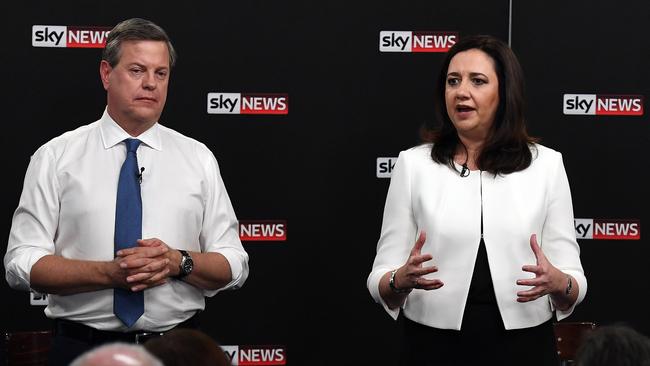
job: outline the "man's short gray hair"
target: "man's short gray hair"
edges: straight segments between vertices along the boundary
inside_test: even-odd
[[[69,366],[160,366],[164,366],[161,361],[156,358],[141,345],[130,344],[128,343],[116,342],[102,345],[88,351],[77,357]]]
[[[121,46],[123,41],[134,41],[143,40],[162,41],[166,43],[169,53],[169,62],[170,68],[174,66],[177,56],[174,48],[167,34],[162,28],[151,21],[139,18],[130,18],[119,23],[108,33],[106,44],[102,54],[102,60],[107,61],[113,68],[118,64],[121,56]]]

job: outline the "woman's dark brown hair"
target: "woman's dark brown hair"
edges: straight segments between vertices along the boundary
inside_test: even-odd
[[[444,59],[435,89],[436,114],[438,126],[424,126],[422,137],[427,142],[433,142],[431,154],[434,161],[447,165],[454,169],[454,155],[461,144],[454,126],[447,113],[445,95],[448,68],[451,60],[458,53],[473,49],[477,49],[483,51],[493,59],[495,68],[499,83],[499,103],[493,124],[476,162],[479,169],[495,174],[507,174],[525,169],[530,165],[533,158],[530,147],[537,139],[531,137],[527,134],[524,115],[524,87],[523,72],[516,57],[508,45],[493,36],[478,35],[461,38],[449,51]]]
[[[227,366],[232,364],[218,343],[211,337],[199,330],[181,328],[172,330],[159,337],[150,340],[144,343],[144,347],[152,354],[158,358],[166,366]]]

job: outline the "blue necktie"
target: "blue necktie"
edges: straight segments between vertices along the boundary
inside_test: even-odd
[[[137,241],[142,235],[142,207],[138,167],[136,151],[142,141],[135,139],[124,139],[127,150],[127,155],[120,172],[117,192],[115,226],[114,247],[115,253],[121,249],[137,246]],[[114,313],[126,326],[131,327],[140,317],[144,312],[144,301],[143,292],[133,292],[128,289],[115,288],[114,293]]]

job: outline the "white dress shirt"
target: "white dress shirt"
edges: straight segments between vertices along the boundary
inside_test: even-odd
[[[30,268],[43,256],[52,254],[73,259],[97,261],[110,261],[114,259],[115,207],[119,173],[126,156],[126,148],[123,140],[131,137],[105,112],[100,120],[57,137],[40,147],[31,158],[18,208],[14,213],[7,251],[4,260],[7,282],[15,289],[30,290]],[[201,252],[219,252],[229,261],[233,280],[221,290],[206,291],[179,280],[170,280],[165,284],[144,291],[145,312],[132,329],[164,331],[185,320],[205,307],[205,296],[214,296],[218,291],[242,286],[248,275],[248,256],[239,240],[237,220],[220,174],[216,159],[204,144],[157,123],[138,137],[142,142],[137,151],[138,165],[144,168],[141,184],[143,218],[142,238],[160,238],[172,248]],[[103,330],[126,330],[125,326],[113,315],[113,289],[107,289],[64,296],[50,295],[45,312],[48,317],[69,319]]]
[[[519,329],[538,325],[552,318],[553,305],[548,295],[527,303],[518,303],[516,292],[531,288],[515,284],[518,279],[535,277],[532,273],[522,271],[522,265],[536,265],[536,259],[529,243],[530,235],[535,233],[544,254],[555,267],[575,278],[579,288],[578,300],[569,310],[556,312],[559,320],[567,317],[585,296],[587,285],[579,256],[579,247],[576,240],[570,189],[560,153],[538,144],[532,150],[533,160],[530,166],[522,171],[498,176],[482,171],[471,171],[469,176],[463,177],[445,165],[436,163],[431,158],[431,144],[426,144],[401,152],[394,168],[386,200],[381,235],[377,245],[377,253],[367,284],[372,297],[383,306],[393,318],[397,318],[400,309],[390,310],[379,294],[379,283],[382,276],[405,263],[420,231],[425,231],[428,236],[421,252],[434,258],[424,266],[436,265],[439,271],[424,277],[443,281],[444,286],[436,290],[414,290],[408,296],[403,308],[405,317],[422,324],[441,329],[460,329],[481,237],[481,209],[483,213],[484,240],[498,307],[506,329]]]

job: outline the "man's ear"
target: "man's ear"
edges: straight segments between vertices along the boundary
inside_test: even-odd
[[[109,63],[105,60],[100,61],[100,76],[105,90],[107,90],[109,86],[109,78],[111,71],[112,73],[112,68]]]

